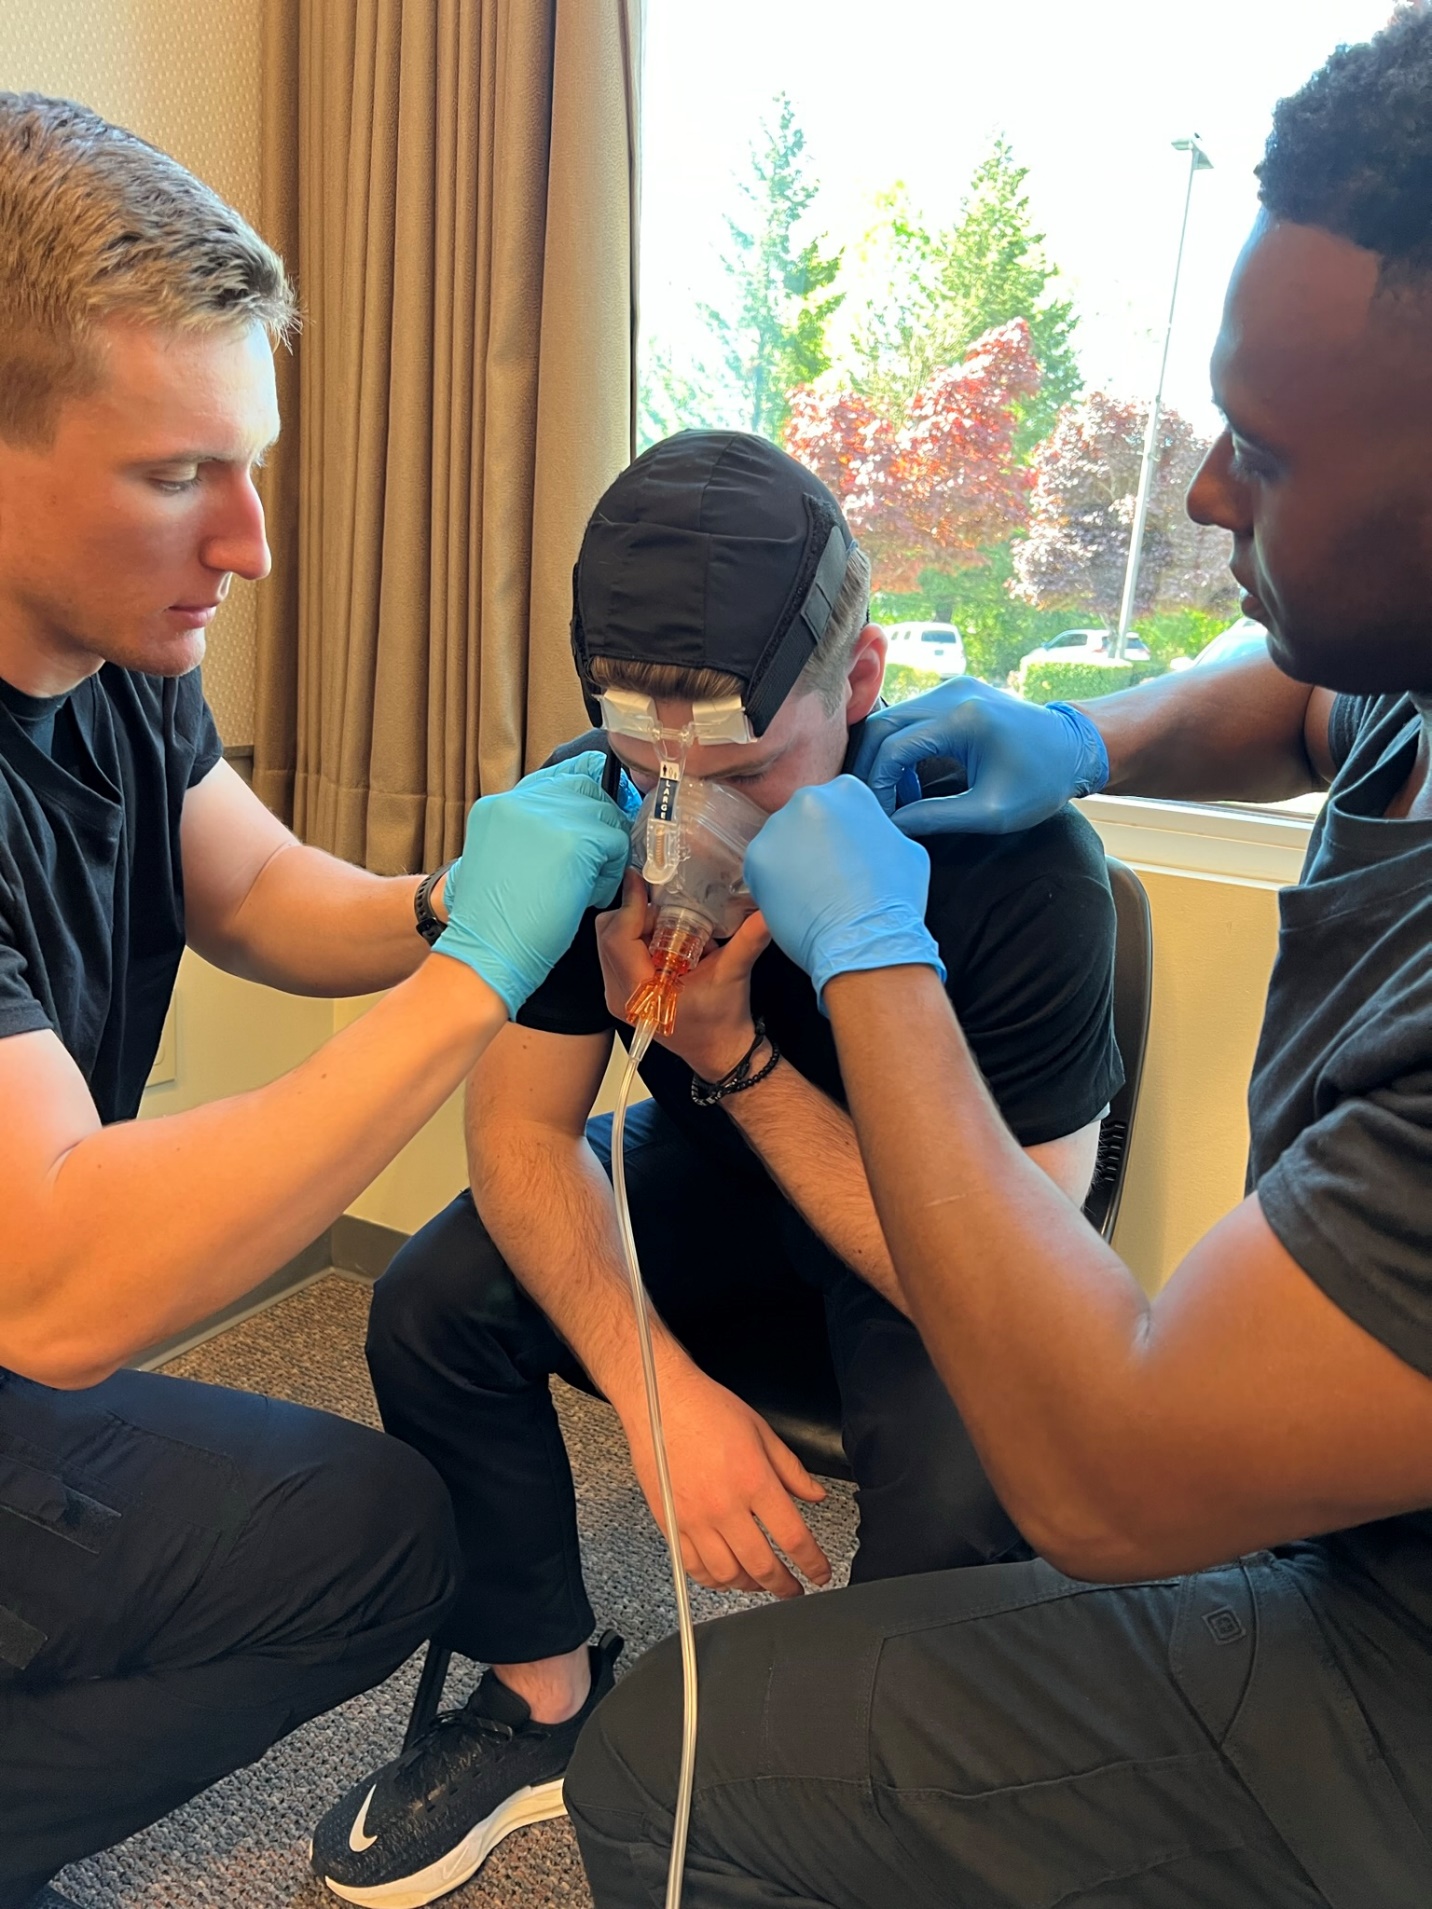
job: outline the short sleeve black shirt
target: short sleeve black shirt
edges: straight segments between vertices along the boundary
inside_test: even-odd
[[[175,680],[153,677],[107,665],[64,698],[35,699],[0,683],[0,1037],[48,1029],[58,1035],[87,1081],[103,1122],[133,1117],[155,1054],[185,939],[179,827],[185,792],[212,770],[222,750],[196,671]]]
[[[1329,734],[1338,770],[1313,833],[1301,880],[1280,895],[1281,935],[1249,1097],[1251,1140],[1249,1180],[1271,1229],[1309,1278],[1340,1310],[1416,1370],[1432,1378],[1432,821],[1385,815],[1416,763],[1421,722],[1409,698],[1339,696],[1333,707]],[[1322,1542],[1335,1570],[1320,1612],[1335,1654],[1379,1730],[1391,1741],[1426,1738],[1432,1698],[1432,1509],[1336,1532]]]
[[[1001,836],[945,835],[928,839],[932,868],[926,919],[947,968],[949,997],[991,1091],[1015,1137],[1026,1147],[1071,1133],[1098,1118],[1123,1079],[1112,1026],[1114,914],[1102,847],[1084,819],[1068,809],[1027,833]],[[805,973],[773,946],[755,963],[751,1004],[788,1060],[802,1075],[843,1106],[844,1096],[833,1035]],[[593,915],[587,915],[569,952],[516,1017],[523,1025],[560,1034],[631,1033],[606,1010]],[[748,1164],[745,1143],[721,1108],[698,1109],[690,1099],[690,1069],[669,1051],[653,1046],[642,1064],[643,1081],[666,1113],[697,1143]],[[601,734],[583,739],[583,746],[603,747]]]

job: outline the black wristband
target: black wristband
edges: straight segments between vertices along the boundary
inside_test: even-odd
[[[432,908],[432,893],[444,879],[454,864],[451,860],[424,876],[414,894],[415,931],[431,946],[443,932],[445,924]]]
[[[755,1024],[753,1041],[746,1053],[726,1075],[716,1082],[708,1082],[693,1072],[691,1080],[691,1099],[698,1107],[709,1107],[734,1094],[756,1085],[769,1076],[781,1058],[780,1051],[766,1033],[764,1022],[758,1019]],[[754,1058],[763,1043],[771,1049],[769,1059],[755,1073],[751,1071]]]

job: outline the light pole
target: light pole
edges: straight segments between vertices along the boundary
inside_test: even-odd
[[[1155,463],[1161,412],[1161,400],[1174,320],[1194,176],[1198,171],[1213,168],[1196,135],[1171,142],[1175,150],[1189,153],[1189,170],[1169,308],[1157,385],[1149,415],[1144,445],[1114,653],[1116,660],[1124,657],[1139,575],[1144,531]]]

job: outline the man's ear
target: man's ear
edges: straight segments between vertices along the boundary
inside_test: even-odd
[[[879,698],[886,664],[887,638],[882,628],[871,623],[864,626],[857,639],[848,673],[845,713],[847,726],[853,726],[871,713]]]

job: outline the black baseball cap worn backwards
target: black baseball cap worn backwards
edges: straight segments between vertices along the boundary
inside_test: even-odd
[[[574,571],[573,654],[593,721],[601,721],[589,665],[593,657],[727,672],[742,683],[744,708],[754,734],[763,734],[823,635],[844,577],[852,536],[834,496],[809,470],[765,440],[747,433],[690,430],[664,440],[643,453],[607,488],[588,524]]]

